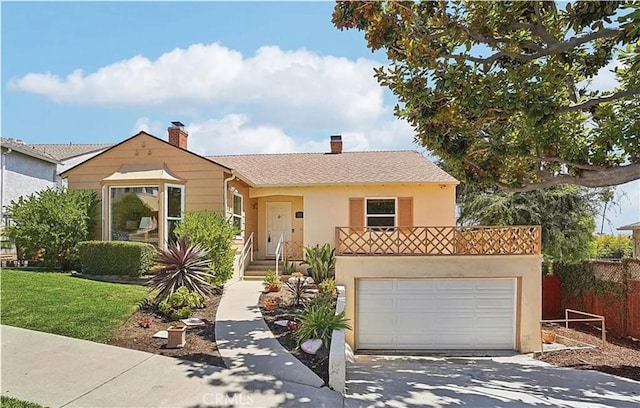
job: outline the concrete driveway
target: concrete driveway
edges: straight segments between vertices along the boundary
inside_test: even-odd
[[[442,407],[544,407],[638,407],[640,403],[640,382],[629,380],[598,372],[554,367],[522,355],[510,357],[480,358],[464,358],[356,356],[356,362],[347,365],[347,391],[345,407],[415,407],[419,406]]]

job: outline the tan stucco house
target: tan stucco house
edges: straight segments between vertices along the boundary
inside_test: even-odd
[[[328,243],[337,250],[336,281],[346,288],[346,313],[354,329],[347,332],[347,341],[354,350],[471,350],[504,349],[528,352],[540,349],[541,283],[540,227],[531,226],[515,227],[455,227],[455,192],[458,181],[415,151],[343,152],[341,136],[332,136],[327,153],[271,154],[203,157],[187,150],[188,135],[179,122],[173,122],[167,142],[143,131],[62,173],[71,189],[92,189],[102,198],[100,239],[146,241],[163,247],[170,238],[172,227],[188,211],[223,211],[239,227],[237,272],[234,279],[241,279],[250,254],[257,260],[278,258],[301,259],[303,246]]]

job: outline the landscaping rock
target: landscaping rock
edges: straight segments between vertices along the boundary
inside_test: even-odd
[[[287,327],[289,320],[279,320],[274,322],[276,324],[283,327]]]
[[[180,320],[189,327],[198,326],[204,326],[206,323],[202,320],[198,318],[190,318],[186,319]]]
[[[306,341],[301,344],[301,348],[305,353],[310,354],[316,354],[318,350],[322,347],[322,341],[319,339],[311,339]]]
[[[168,331],[164,330],[160,330],[162,331],[159,331],[152,336],[154,338],[168,339]]]

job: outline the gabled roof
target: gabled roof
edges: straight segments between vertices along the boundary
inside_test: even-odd
[[[2,147],[6,148],[11,149],[24,154],[50,163],[58,164],[59,161],[53,156],[37,146],[38,145],[30,145],[18,140],[10,138],[1,138],[0,143]]]
[[[185,150],[175,146],[168,142],[144,131],[141,131],[136,134],[116,144],[111,146],[105,150],[83,162],[76,165],[60,173],[61,177],[65,178],[68,173],[76,168],[96,159],[104,154],[117,147],[133,139],[138,137],[145,136],[155,139],[160,142],[171,146],[174,148],[201,159],[224,168],[230,171],[232,170],[223,164],[216,162],[206,157],[197,154],[188,150]]]
[[[38,144],[32,145],[39,148],[59,160],[63,160],[106,149],[114,145],[112,144]]]
[[[634,223],[616,228],[619,230],[640,230],[640,222],[635,222],[637,223]]]
[[[312,153],[239,155],[223,156],[209,156],[209,159],[235,170],[255,186],[265,186],[355,184],[406,183],[458,183],[457,180],[416,151],[371,151],[367,152],[346,152],[338,154]]]

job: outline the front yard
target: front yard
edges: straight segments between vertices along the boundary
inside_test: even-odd
[[[63,273],[52,273],[30,272],[4,269],[0,274],[1,284],[1,312],[0,317],[2,324],[98,342],[105,343],[111,338],[115,330],[135,311],[138,304],[149,295],[149,289],[139,286],[108,283],[75,278]]]

